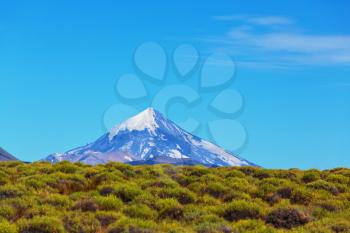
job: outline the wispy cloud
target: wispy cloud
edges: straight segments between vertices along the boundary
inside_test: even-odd
[[[259,17],[253,16],[240,15],[236,16],[219,16],[213,17],[217,20],[239,20],[241,23],[228,30],[224,36],[214,36],[206,39],[214,41],[227,51],[233,51],[234,55],[245,56],[244,62],[251,62],[245,59],[248,57],[254,60],[254,64],[259,63],[263,63],[271,65],[271,63],[289,65],[350,65],[350,35],[315,34],[302,32],[303,30],[294,31],[293,20],[287,17],[277,16],[271,16]],[[274,27],[278,25],[285,25],[282,27]]]
[[[286,25],[291,24],[294,22],[290,18],[281,16],[265,16],[261,17],[261,16],[241,15],[234,15],[226,16],[222,15],[224,16],[216,16],[212,17],[216,20],[227,21],[239,21],[256,25],[268,26],[275,25]]]

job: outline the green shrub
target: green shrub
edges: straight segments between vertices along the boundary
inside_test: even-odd
[[[209,195],[205,194],[205,195],[199,197],[197,201],[197,202],[206,205],[204,206],[209,205],[218,205],[220,204],[220,200],[217,199]]]
[[[258,197],[264,200],[269,200],[270,196],[277,192],[278,187],[276,185],[266,182],[264,182],[259,184],[258,189],[255,195],[254,196]]]
[[[329,192],[335,195],[339,194],[339,189],[333,184],[322,180],[318,180],[307,184],[307,187],[315,189],[324,190]]]
[[[275,170],[273,173],[274,177],[279,178],[285,179],[295,182],[299,181],[298,180],[298,173],[301,171],[293,169],[288,169],[290,170]]]
[[[302,181],[306,183],[307,183],[313,182],[318,180],[322,177],[319,176],[321,175],[320,171],[316,170],[309,170],[307,171],[306,171],[302,177]]]
[[[326,181],[333,183],[339,184],[343,184],[347,185],[349,182],[349,178],[340,174],[331,174],[327,176]]]
[[[0,199],[9,198],[13,198],[20,197],[22,196],[24,192],[22,190],[15,186],[11,185],[3,185],[5,186],[0,186]]]
[[[279,208],[272,211],[268,214],[266,218],[266,222],[273,225],[274,227],[279,228],[283,228],[290,229],[293,227],[295,227],[303,225],[309,222],[310,220],[308,216],[304,213],[297,209],[293,208]]]
[[[64,226],[67,232],[72,233],[95,233],[101,230],[101,225],[98,219],[96,219],[93,213],[89,212],[77,212],[65,216],[63,222],[64,220]]]
[[[69,208],[71,204],[71,202],[69,198],[67,196],[58,194],[49,194],[51,195],[47,195],[43,200],[42,203],[48,204],[55,207],[62,208],[68,207]]]
[[[112,172],[104,171],[102,171],[96,174],[89,174],[92,176],[88,179],[90,179],[93,187],[95,187],[102,184],[108,184],[118,182],[123,182],[123,173],[118,170],[116,170]]]
[[[290,199],[292,197],[292,193],[295,191],[293,187],[287,186],[283,187],[282,187],[277,190],[277,195],[281,197],[282,198],[286,199]]]
[[[282,198],[276,193],[269,193],[265,198],[264,196],[264,200],[270,204],[271,205],[275,205],[275,204],[280,202]]]
[[[236,222],[233,223],[232,228],[232,233],[274,233],[277,231],[272,227],[268,226],[261,220],[249,219],[245,219],[247,220],[240,220]]]
[[[99,209],[102,210],[118,210],[123,206],[123,202],[120,199],[113,195],[110,195],[105,197],[103,196],[98,196],[94,198],[96,203],[97,203]]]
[[[206,233],[288,233],[343,233],[350,232],[350,169],[342,168],[323,171],[313,170],[304,171],[296,169],[282,170],[272,170],[253,167],[231,167],[209,168],[198,166],[147,165],[133,166],[117,163],[102,164],[91,166],[80,163],[72,164],[68,162],[54,164],[39,162],[30,164],[1,162],[0,167],[0,232],[38,233],[53,232],[92,233],[113,233],[117,232],[144,233],[158,232],[187,233],[201,232]]]
[[[330,199],[332,200],[325,200],[320,202],[319,205],[322,208],[328,211],[333,212],[341,210],[345,208],[344,203],[342,201],[336,200]]]
[[[228,225],[223,223],[209,222],[202,222],[204,223],[200,223],[196,228],[196,232],[201,233],[223,233],[221,232],[227,233],[231,233],[232,231],[231,227]]]
[[[40,205],[35,204],[21,213],[20,212],[16,212],[21,214],[19,215],[23,215],[24,218],[43,217],[47,216],[51,216],[60,217],[62,212],[62,209],[61,211],[57,211],[54,207],[48,205],[44,205],[38,204]]]
[[[236,170],[233,170],[229,171],[227,174],[226,172],[225,178],[230,178],[234,177],[241,178],[245,177],[245,174],[243,172]]]
[[[118,213],[111,211],[98,211],[96,214],[96,218],[100,223],[102,227],[104,227],[108,226],[113,223],[117,220],[121,218],[121,215]]]
[[[186,176],[183,174],[173,174],[171,177],[171,178],[182,186],[186,186],[185,187],[189,185],[194,182],[195,182],[195,177]]]
[[[174,188],[172,189],[163,189],[158,195],[162,198],[174,198],[178,200],[181,204],[187,204],[195,202],[196,198],[195,194],[187,189],[183,188]]]
[[[0,170],[0,185],[4,185],[8,182],[8,178],[7,174],[3,171]]]
[[[294,189],[292,192],[290,199],[292,203],[297,204],[307,205],[312,201],[313,197],[312,192],[311,192],[304,188],[296,188],[298,189]]]
[[[159,217],[162,218],[169,218],[178,220],[182,218],[183,214],[183,208],[181,204],[175,199],[161,199],[156,204],[159,210]]]
[[[272,205],[273,205],[277,203],[282,199],[290,199],[294,190],[294,188],[290,186],[282,186],[282,187],[277,189],[275,192],[267,193],[265,197],[263,195],[263,197],[266,201]]]
[[[18,224],[20,233],[61,233],[65,232],[61,220],[58,219],[53,217],[35,217],[31,219],[23,219],[19,220]]]
[[[277,188],[278,190],[278,187],[290,186],[291,184],[291,182],[285,179],[278,178],[272,177],[268,178],[266,178],[260,181],[260,185],[269,184]]]
[[[222,199],[223,199],[224,202],[230,202],[234,200],[250,200],[251,198],[252,197],[248,194],[244,192],[234,190],[230,190],[229,192],[224,195]]]
[[[165,174],[164,173],[163,169],[165,169],[168,175],[173,174],[174,170],[172,165],[167,168],[160,166],[154,165],[156,166],[147,166],[140,168],[136,168],[135,171],[137,174],[148,180],[153,179],[155,179],[160,177]]]
[[[87,186],[85,177],[79,174],[72,174],[58,173],[53,174],[55,175],[51,175],[47,177],[47,185],[53,188],[58,190],[59,193],[64,194],[69,194],[74,192],[83,191],[84,191],[85,187]]]
[[[350,221],[338,220],[339,221],[334,221],[331,223],[330,224],[330,228],[333,232],[338,233],[345,233],[350,232]]]
[[[265,179],[270,177],[273,175],[267,170],[263,169],[259,168],[260,169],[256,169],[251,175],[255,178],[260,179]]]
[[[18,198],[20,197],[15,198],[7,199],[5,203],[11,205],[12,207],[15,211],[15,213],[13,217],[14,220],[18,219],[25,215],[26,211],[28,211],[34,204],[34,200],[31,198],[23,196],[24,197]]]
[[[249,181],[248,179],[244,178],[230,177],[232,178],[227,178],[227,186],[231,189],[236,191],[240,191],[248,193],[253,193],[251,192],[255,189],[255,185],[250,182]]]
[[[18,231],[17,226],[8,222],[9,221],[0,220],[0,233],[17,233]]]
[[[229,190],[227,187],[220,183],[216,182],[215,183],[211,183],[205,186],[203,190],[203,192],[208,194],[216,198],[219,198],[224,196]]]
[[[98,205],[96,204],[95,200],[91,199],[82,199],[78,201],[74,204],[73,210],[80,210],[85,212],[88,211],[94,212],[98,209]]]
[[[38,190],[41,188],[43,188],[47,185],[41,180],[40,179],[40,175],[36,175],[34,176],[27,177],[24,179],[24,183],[26,187],[31,188]]]
[[[183,217],[183,221],[187,222],[188,223],[193,223],[202,222],[204,217],[211,214],[207,209],[208,208],[197,208],[197,206],[195,205],[186,205],[185,207],[184,205]]]
[[[168,179],[160,179],[153,181],[148,181],[142,184],[142,188],[152,187],[167,188],[174,188],[178,186],[178,184],[174,181],[172,179],[166,178]]]
[[[206,174],[200,177],[199,177],[198,181],[199,181],[206,184],[211,183],[221,182],[223,181],[221,177],[216,174],[208,173],[210,174]]]
[[[297,233],[299,232],[306,233],[310,232],[315,233],[346,233],[350,232],[350,222],[348,218],[346,219],[338,217],[336,218],[325,218],[315,221],[311,222],[307,224],[302,227],[295,228],[295,232],[294,230],[293,233]]]
[[[128,216],[133,218],[148,219],[155,219],[157,216],[157,212],[150,208],[146,205],[138,204],[140,205],[131,205],[126,207],[123,211],[124,214]]]
[[[115,190],[113,186],[109,185],[103,185],[105,186],[99,187],[99,192],[102,196],[106,196],[110,195],[115,194]]]
[[[54,169],[57,171],[64,173],[72,174],[76,173],[80,170],[79,167],[74,164],[71,163],[67,161],[63,161],[61,162],[60,162],[54,165]]]
[[[135,197],[133,201],[134,204],[144,204],[148,206],[153,209],[156,208],[156,200],[159,199],[147,192],[143,192],[143,193]]]
[[[129,177],[134,177],[136,174],[132,165],[121,163],[110,162],[105,165],[107,167],[108,167],[119,170],[124,176]]]
[[[126,218],[122,218],[118,220],[118,221],[107,228],[107,233],[149,233],[158,232],[160,231],[156,231],[157,227],[155,223],[149,220],[134,219]]]
[[[261,169],[260,168],[248,166],[242,166],[244,167],[240,167],[237,169],[246,175],[251,176],[252,176],[257,172],[259,172],[257,171]]]
[[[136,186],[132,185],[121,185],[121,184],[117,186],[116,185],[114,193],[124,202],[129,202],[133,200],[136,197],[141,194],[142,194],[142,190]]]
[[[4,218],[8,220],[13,220],[15,218],[16,214],[16,209],[11,205],[7,203],[3,203],[1,204],[0,205],[0,217]]]
[[[210,173],[205,167],[201,166],[195,166],[191,167],[186,167],[182,169],[184,169],[184,173],[189,176],[193,176],[200,177],[202,176]]]
[[[224,206],[224,209],[222,215],[227,221],[236,221],[242,219],[257,219],[261,217],[262,217],[262,210],[260,206],[252,202],[250,202],[242,200],[237,200],[239,201],[234,201]]]

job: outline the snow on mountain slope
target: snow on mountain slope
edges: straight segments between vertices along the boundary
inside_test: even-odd
[[[146,129],[150,132],[154,134],[156,129],[158,126],[155,119],[155,115],[153,110],[152,108],[148,108],[148,109],[133,117],[118,125],[111,130],[109,134],[109,139],[112,140],[114,136],[118,134],[120,132],[126,130],[131,131],[135,130],[137,131],[141,131]]]
[[[62,154],[52,154],[45,158],[45,160],[55,163],[63,160],[67,160],[73,162],[81,162],[91,164],[105,163],[111,161],[115,161],[133,164],[146,164],[167,163],[183,165],[190,164],[200,164],[208,166],[242,166],[253,165],[252,163],[233,155],[216,145],[191,134],[182,129],[173,122],[167,119],[160,113],[151,108],[146,109],[146,110],[114,127],[110,132],[97,139],[96,141],[85,146],[74,149]]]

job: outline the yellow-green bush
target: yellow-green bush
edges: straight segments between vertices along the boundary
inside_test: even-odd
[[[0,187],[0,197],[1,199],[10,198],[14,198],[19,197],[23,195],[23,191],[19,188],[13,185],[5,185]]]
[[[148,219],[156,219],[157,217],[157,212],[146,205],[138,204],[134,205],[130,205],[126,207],[123,211],[124,214],[128,216],[133,218]]]
[[[130,232],[151,233],[155,232],[190,233],[298,233],[350,233],[350,169],[343,168],[321,171],[315,169],[304,171],[296,169],[282,170],[272,170],[253,167],[232,167],[208,168],[201,166],[146,165],[138,166],[116,163],[92,166],[79,163],[64,162],[53,164],[42,162],[27,164],[16,162],[1,162],[0,167],[0,233],[58,233],[62,232],[83,233],[103,233]]]
[[[231,221],[235,221],[243,219],[258,219],[262,217],[262,208],[257,204],[253,202],[249,202],[244,200],[237,200],[239,201],[234,201],[224,206],[224,209],[222,215],[226,220]]]
[[[292,203],[297,204],[307,205],[312,201],[313,197],[313,193],[305,188],[300,187],[295,189],[294,189],[291,194],[290,199]]]
[[[313,182],[319,180],[321,176],[321,172],[317,170],[313,169],[315,170],[309,170],[304,173],[302,177],[302,181],[306,183]]]
[[[96,214],[96,219],[99,220],[100,223],[102,227],[106,227],[115,222],[123,216],[121,214],[114,211],[98,211]]]
[[[9,221],[4,220],[0,220],[0,233],[17,233],[18,231],[17,226],[8,222]]]
[[[82,212],[76,211],[66,215],[63,219],[65,228],[67,232],[74,233],[83,233],[81,232],[88,233],[95,233],[101,230],[101,225],[100,221],[96,218],[94,213],[88,212]]]
[[[131,184],[120,184],[116,186],[114,190],[114,194],[119,197],[122,201],[126,202],[130,202],[131,201],[136,197],[142,193],[142,191],[138,186]]]
[[[63,233],[64,231],[63,225],[61,221],[61,220],[58,219],[53,217],[35,217],[31,219],[23,219],[19,220],[18,224],[20,233]]]
[[[97,196],[94,198],[97,205],[100,210],[115,210],[115,211],[120,209],[123,205],[123,203],[120,199],[113,195],[110,195],[106,196]]]
[[[90,198],[88,199],[82,199],[76,202],[74,206],[73,205],[73,210],[79,210],[85,212],[95,212],[98,208],[98,206],[95,200]]]
[[[71,205],[71,201],[68,196],[59,194],[48,194],[50,195],[45,195],[43,198],[42,203],[48,204],[57,208],[69,208]]]
[[[340,192],[336,185],[333,184],[323,180],[318,180],[307,184],[307,187],[320,190],[324,190],[329,192],[334,195],[336,195]]]
[[[178,220],[182,218],[183,214],[183,206],[175,199],[170,199],[164,199],[157,201],[156,205],[157,205],[159,212],[159,217],[162,218],[167,218],[176,219]]]
[[[134,232],[147,233],[156,232],[157,226],[153,221],[148,220],[136,219],[129,218],[123,217],[125,218],[122,218],[117,221],[107,229],[107,233],[113,233]]]
[[[241,220],[232,224],[232,232],[235,233],[277,233],[277,230],[270,226],[265,224],[262,220],[254,220],[248,219],[246,220]]]

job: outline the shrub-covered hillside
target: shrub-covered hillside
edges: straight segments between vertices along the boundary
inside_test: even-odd
[[[64,162],[53,165],[46,163],[25,164],[18,162],[2,162],[0,166],[0,233],[58,233],[62,232],[83,233],[108,233],[131,232],[135,233],[168,232],[198,232],[202,233],[221,232],[243,233],[274,232],[306,232],[333,233],[350,232],[350,170],[342,168],[324,171],[312,170],[303,171],[294,169],[288,170],[271,170],[249,167],[206,168],[197,166],[186,167],[166,165],[144,166],[133,166],[116,163],[94,166]]]

